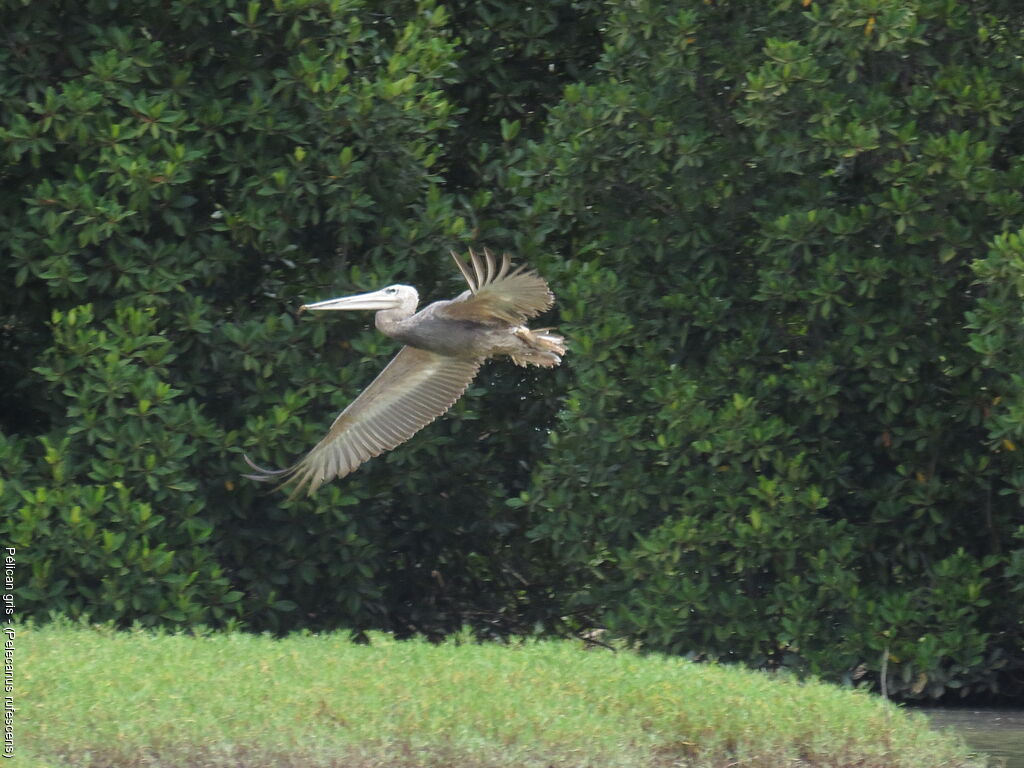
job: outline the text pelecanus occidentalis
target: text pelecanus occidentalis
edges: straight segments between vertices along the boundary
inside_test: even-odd
[[[245,476],[258,481],[282,480],[282,486],[293,482],[292,498],[307,488],[310,496],[324,483],[349,474],[365,461],[401,444],[448,410],[466,389],[487,358],[505,355],[518,365],[557,366],[566,350],[564,339],[547,329],[529,330],[523,322],[552,307],[554,297],[543,278],[521,266],[513,270],[507,254],[498,262],[486,248],[482,257],[470,250],[468,267],[453,251],[452,256],[470,287],[453,300],[434,302],[417,313],[418,293],[411,285],[392,285],[374,292],[303,305],[302,310],[377,310],[374,323],[379,331],[406,344],[370,385],[336,419],[325,437],[299,462],[285,470],[266,470],[245,459],[259,473]]]

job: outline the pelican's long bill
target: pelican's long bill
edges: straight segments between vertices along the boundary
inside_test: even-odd
[[[394,285],[383,289],[367,293],[326,300],[301,306],[300,311],[343,310],[386,310],[400,307],[401,301]]]

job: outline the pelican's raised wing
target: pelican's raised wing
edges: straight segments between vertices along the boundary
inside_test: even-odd
[[[483,258],[470,249],[470,265],[465,264],[453,251],[452,256],[469,285],[470,291],[445,305],[440,312],[451,318],[481,322],[497,320],[514,325],[518,325],[550,308],[555,300],[545,280],[535,273],[521,266],[511,271],[511,262],[507,255],[502,255],[500,267],[491,252],[485,248]]]
[[[298,463],[286,470],[264,470],[246,459],[260,474],[246,476],[257,481],[283,480],[282,485],[295,483],[290,498],[300,495],[305,487],[311,496],[323,483],[350,473],[364,462],[403,443],[425,426],[446,412],[462,395],[480,368],[481,360],[451,358],[406,345],[377,377],[336,419],[325,437]]]

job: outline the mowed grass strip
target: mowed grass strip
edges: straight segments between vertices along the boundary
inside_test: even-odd
[[[593,649],[568,641],[531,641],[512,645],[400,642],[375,634],[370,645],[355,645],[343,634],[299,635],[281,639],[237,633],[194,636],[112,631],[59,624],[18,630],[16,747],[20,756],[40,766],[81,766],[111,768],[320,766],[358,768],[377,766],[591,766],[631,768],[635,766],[894,768],[972,768],[983,765],[951,737],[931,731],[922,717],[913,717],[873,696],[824,684],[671,658]]]

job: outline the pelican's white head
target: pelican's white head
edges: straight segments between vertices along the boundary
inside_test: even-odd
[[[323,310],[385,310],[402,309],[412,313],[418,304],[418,292],[411,286],[399,284],[395,284],[373,292],[332,299],[301,306],[300,310],[318,311]]]

